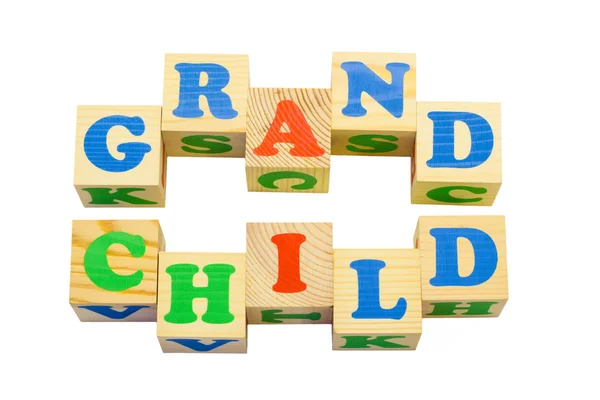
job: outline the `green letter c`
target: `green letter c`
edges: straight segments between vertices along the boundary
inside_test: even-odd
[[[483,194],[487,193],[487,189],[481,187],[461,186],[447,186],[433,189],[427,192],[426,196],[432,200],[447,203],[469,203],[478,202],[484,199],[482,197],[464,198],[458,198],[451,195],[450,192],[456,190],[462,190],[467,191],[474,194]]]
[[[97,238],[89,245],[84,256],[84,269],[88,277],[94,284],[103,289],[116,292],[123,291],[136,286],[140,284],[144,275],[143,271],[139,270],[130,275],[125,276],[115,273],[109,265],[107,257],[108,249],[114,244],[120,244],[126,247],[134,258],[141,258],[145,253],[146,247],[143,237],[138,235],[133,235],[123,232],[109,232]]]
[[[277,172],[272,172],[264,174],[258,178],[258,183],[264,187],[270,189],[278,189],[279,187],[275,185],[275,181],[282,179],[303,179],[304,182],[290,187],[295,190],[308,190],[314,188],[317,183],[317,179],[311,175],[305,173],[294,171],[279,171]]]

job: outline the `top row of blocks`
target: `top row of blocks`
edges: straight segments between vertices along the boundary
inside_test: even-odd
[[[331,155],[412,156],[411,189],[412,203],[491,205],[501,185],[500,108],[499,103],[440,103],[416,101],[416,56],[412,54],[378,53],[333,53],[331,89],[297,89],[249,88],[249,63],[245,55],[166,54],[165,71],[163,106],[116,107],[79,106],[76,150],[75,185],[84,206],[164,206],[166,187],[166,156],[245,157],[249,191],[328,192]]]
[[[324,121],[322,127],[333,135],[345,138],[361,133],[397,135],[400,142],[393,155],[410,156],[416,130],[416,56],[412,54],[374,53],[333,53],[332,86],[335,90],[323,89],[313,95],[320,98],[323,114]],[[249,64],[248,55],[167,54],[165,58],[165,75],[163,99],[162,131],[175,146],[167,146],[167,154],[185,156],[190,154],[181,150],[174,139],[190,133],[219,134],[231,135],[233,151],[226,156],[244,157],[245,146],[234,146],[238,143],[243,144],[246,131],[252,128],[251,121],[246,121],[247,116],[253,118],[252,114],[248,112]],[[333,140],[332,154],[357,154],[347,150],[342,142]],[[260,91],[253,96],[260,97]],[[312,104],[311,99],[303,99]]]

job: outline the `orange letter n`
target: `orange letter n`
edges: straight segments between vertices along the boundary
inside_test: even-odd
[[[292,100],[283,100],[278,103],[275,117],[264,139],[260,145],[253,150],[254,154],[260,156],[272,156],[278,154],[278,150],[273,146],[277,143],[287,143],[295,145],[290,151],[290,155],[301,157],[315,157],[322,156],[325,152],[324,148],[319,147],[318,143],[300,108]],[[289,127],[290,133],[281,132],[281,128],[284,123]]]
[[[273,291],[281,293],[296,293],[304,291],[307,286],[300,278],[300,245],[306,241],[306,235],[295,233],[286,233],[275,235],[270,239],[278,247],[278,280],[273,286]]]

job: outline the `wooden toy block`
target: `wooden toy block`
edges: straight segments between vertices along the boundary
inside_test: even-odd
[[[246,302],[249,324],[269,323],[331,323],[333,295],[332,223],[247,223],[247,259]]]
[[[416,348],[422,332],[421,287],[420,257],[418,249],[384,249],[362,250],[334,249],[334,290],[333,349],[412,350]]]
[[[79,106],[77,113],[77,127],[75,157],[74,185],[82,202],[85,207],[164,207],[166,186],[166,157],[160,132],[161,106]]]
[[[182,253],[160,252],[159,259],[158,307],[157,333],[163,352],[194,353],[202,352],[221,353],[247,353],[247,330],[245,300],[245,255],[241,253]]]
[[[248,191],[275,192],[289,192],[324,193],[328,192],[329,182],[331,146],[331,89],[293,89],[253,88],[249,90],[246,150],[246,170]]]
[[[450,217],[419,217],[415,236],[415,245],[421,252],[423,317],[495,317],[499,315],[508,299],[508,290],[505,227],[505,218],[501,216],[454,216]]]
[[[341,52],[333,52],[332,79],[333,110],[332,117],[332,155],[388,156],[410,156],[415,139],[416,131],[416,54]]]
[[[167,54],[165,60],[162,129],[163,136],[168,156],[203,157],[244,157],[245,151],[247,95],[249,84],[249,61],[247,55],[187,54]]]
[[[413,204],[438,204],[487,206],[492,205],[500,188],[502,180],[500,103],[423,102],[417,102],[417,122],[418,126],[416,142],[413,152],[411,172],[411,198]]]
[[[157,283],[158,252],[164,250],[165,242],[158,220],[74,220],[72,227],[72,243],[70,285],[70,304],[81,321],[127,321],[156,321]]]

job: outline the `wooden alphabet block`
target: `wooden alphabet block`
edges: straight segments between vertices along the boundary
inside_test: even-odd
[[[508,299],[508,290],[505,227],[505,218],[501,216],[451,216],[447,217],[420,217],[415,234],[415,246],[421,250],[423,317],[494,317],[499,315]]]
[[[249,92],[246,149],[246,170],[248,191],[328,193],[329,183],[331,145],[331,89],[292,89],[252,88]]]
[[[247,55],[183,54],[166,54],[165,61],[163,103],[162,133],[168,155],[192,157],[200,156],[221,157],[244,157],[245,144],[247,95],[249,84],[249,63]]]
[[[333,110],[332,119],[332,155],[343,155],[410,156],[416,133],[416,54],[376,53],[352,53],[334,52],[333,56],[332,77]]]
[[[182,253],[160,252],[159,259],[158,307],[157,333],[163,352],[173,352],[194,353],[201,352],[224,353],[245,353],[247,349],[247,332],[245,298],[245,255],[238,253]]]
[[[166,158],[160,133],[161,106],[79,106],[77,113],[77,124],[74,185],[82,202],[85,207],[164,207],[165,202]]]
[[[158,251],[164,250],[165,242],[159,223],[155,220],[74,220],[72,227],[72,243],[70,285],[70,303],[81,321],[156,321]]]
[[[417,107],[417,120],[418,126],[416,143],[412,160],[411,183],[411,198],[413,204],[438,204],[487,206],[492,205],[500,188],[502,180],[500,103],[418,102]]]
[[[421,335],[422,327],[420,261],[419,250],[410,249],[378,250],[358,250],[334,249],[334,288],[333,349],[415,350]]]
[[[247,264],[248,274],[246,284],[246,303],[249,323],[331,323],[333,296],[332,223],[247,223]]]

